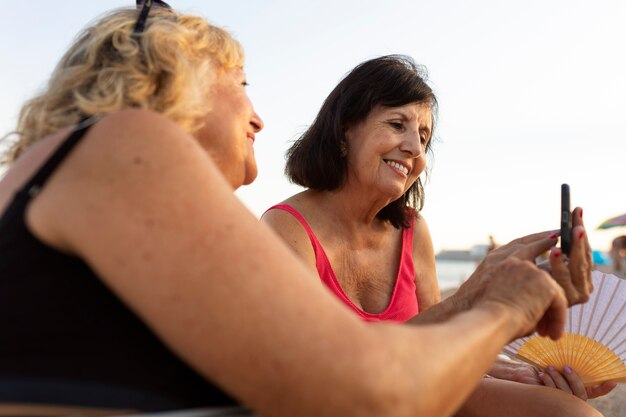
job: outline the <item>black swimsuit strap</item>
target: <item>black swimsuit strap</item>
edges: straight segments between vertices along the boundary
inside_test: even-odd
[[[70,135],[65,139],[32,177],[21,189],[17,194],[27,194],[31,198],[37,194],[54,171],[80,140],[94,123],[86,123],[90,118],[84,117],[76,126]]]

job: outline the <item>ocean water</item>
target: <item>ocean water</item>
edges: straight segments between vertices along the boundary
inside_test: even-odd
[[[474,261],[461,261],[437,260],[436,263],[439,285],[441,290],[458,287],[461,284],[473,273],[477,265]]]

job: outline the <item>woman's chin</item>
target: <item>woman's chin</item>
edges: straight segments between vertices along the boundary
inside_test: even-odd
[[[243,185],[249,185],[253,183],[256,180],[257,176],[257,172],[255,171],[256,172],[247,175],[241,183],[240,186]]]

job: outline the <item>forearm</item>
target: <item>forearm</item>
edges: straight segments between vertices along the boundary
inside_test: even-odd
[[[470,307],[467,301],[467,297],[464,298],[453,295],[440,302],[431,306],[427,309],[422,311],[407,322],[407,324],[428,324],[441,323],[446,321],[458,314],[465,311],[469,310]]]
[[[398,363],[398,374],[388,384],[405,389],[404,395],[409,399],[412,394],[416,402],[414,411],[419,411],[419,416],[441,416],[453,414],[468,397],[505,343],[515,336],[515,327],[512,323],[509,311],[506,307],[489,306],[476,308],[471,311],[459,314],[444,324],[419,326],[404,326],[399,329],[413,337],[417,345],[408,347],[408,350],[397,352],[398,356],[410,356],[407,358],[387,359],[387,367],[394,363]],[[390,343],[392,338],[387,335],[386,340]]]

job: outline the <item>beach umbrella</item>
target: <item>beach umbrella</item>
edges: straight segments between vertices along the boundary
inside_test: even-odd
[[[609,219],[608,219],[598,226],[598,229],[606,229],[619,226],[626,226],[626,213]]]

